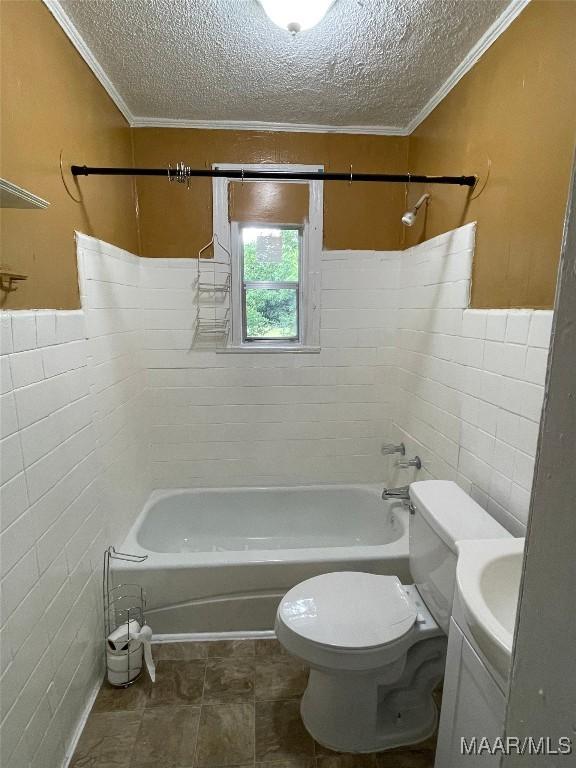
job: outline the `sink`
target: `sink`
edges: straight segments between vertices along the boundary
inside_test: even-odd
[[[472,636],[485,658],[504,678],[508,678],[522,567],[525,538],[501,538],[492,540],[464,541],[458,542],[457,581],[466,621]]]

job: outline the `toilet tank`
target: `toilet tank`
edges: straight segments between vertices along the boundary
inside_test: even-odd
[[[457,557],[456,542],[462,540],[488,539],[511,537],[509,533],[455,483],[451,481],[433,480],[416,482],[410,484],[411,513],[409,531],[409,547],[410,569],[413,580],[428,608],[438,623],[447,634],[451,613],[455,586]]]

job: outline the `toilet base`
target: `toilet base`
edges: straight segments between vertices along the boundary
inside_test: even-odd
[[[308,684],[301,703],[301,714],[305,727],[320,744],[336,751],[361,753],[382,751],[425,740],[435,732],[438,716],[432,693],[443,677],[446,649],[446,637],[425,638],[412,646],[404,657],[382,669],[364,672],[336,671],[312,667]]]

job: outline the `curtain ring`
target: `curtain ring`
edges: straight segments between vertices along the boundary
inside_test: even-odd
[[[350,173],[349,186],[353,185],[352,184],[353,176],[353,167],[351,163],[350,165]]]
[[[241,182],[243,185],[244,181],[244,170],[242,167],[241,172]]]

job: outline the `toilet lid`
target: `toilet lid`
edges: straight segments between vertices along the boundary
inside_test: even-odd
[[[279,617],[286,627],[302,637],[327,646],[358,649],[373,647],[391,642],[401,637],[413,626],[417,612],[397,577],[353,572],[335,572],[314,577],[299,584],[286,594],[279,607]]]

